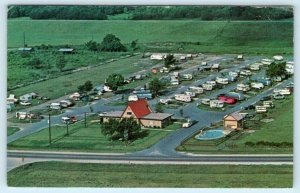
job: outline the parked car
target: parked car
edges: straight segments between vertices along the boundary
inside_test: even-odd
[[[187,119],[187,122],[183,123],[182,126],[184,128],[188,128],[192,126],[192,125],[196,123],[196,121],[189,119]]]
[[[278,94],[274,94],[273,97],[274,99],[279,100],[283,99],[286,97],[284,95],[277,93]]]
[[[31,103],[27,101],[22,101],[21,100],[20,105],[27,106],[31,105]]]
[[[251,85],[252,88],[259,89],[263,89],[264,87],[265,86],[261,83],[256,82],[252,82]]]
[[[251,76],[252,74],[250,70],[241,70],[240,75],[247,76]]]
[[[231,97],[225,96],[219,96],[218,99],[223,102],[229,104],[234,104],[238,101],[236,99]]]
[[[65,116],[67,117],[63,117],[61,118],[63,123],[67,124],[71,124],[77,122],[77,118],[74,116]]]
[[[273,98],[269,95],[265,96],[263,96],[260,100],[260,101],[264,101],[271,100]]]

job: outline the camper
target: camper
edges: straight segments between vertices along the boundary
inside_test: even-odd
[[[167,104],[171,102],[173,100],[171,99],[160,99],[160,103],[165,104]]]
[[[229,92],[225,95],[236,99],[239,100],[237,101],[245,100],[245,96],[241,93],[233,92]]]
[[[216,77],[216,81],[217,83],[225,85],[229,83],[228,80],[228,78],[218,77]]]
[[[252,74],[250,70],[241,70],[240,75],[247,76],[251,76]]]
[[[206,61],[202,61],[201,64],[201,66],[207,66],[207,62]]]
[[[294,62],[287,62],[286,65],[286,69],[285,67],[287,74],[294,74]]]
[[[181,76],[182,80],[192,80],[193,78],[192,74],[184,74]]]
[[[10,103],[14,104],[18,102],[18,99],[16,99],[14,94],[10,94],[8,98],[7,97],[7,102]]]
[[[230,76],[234,77],[238,77],[239,74],[237,73],[239,72],[231,71],[227,74]]]
[[[219,70],[219,64],[217,63],[213,64],[211,66],[212,71],[213,70]]]
[[[252,82],[251,84],[251,88],[259,89],[263,89],[264,87],[265,86],[261,83],[256,82]]]
[[[59,102],[61,107],[66,108],[67,108],[73,105],[74,103],[72,101],[68,100],[62,100]]]
[[[195,94],[200,94],[204,92],[204,91],[202,87],[190,86],[188,90],[191,91],[195,92]]]
[[[196,95],[196,93],[192,91],[185,91],[185,94],[190,96],[191,97],[195,97]]]
[[[274,108],[274,104],[273,101],[263,101],[263,106],[265,106],[267,108]]]
[[[204,99],[201,99],[201,103],[205,105],[210,105],[210,99],[206,98],[202,98]]]
[[[165,67],[164,67],[160,69],[160,72],[163,73],[169,73],[169,69]]]
[[[163,60],[166,56],[166,54],[152,54],[150,57],[151,60]]]
[[[255,112],[258,113],[266,113],[267,111],[267,107],[265,106],[257,106],[259,105],[255,106]]]
[[[278,55],[274,55],[276,56],[273,56],[273,59],[277,61],[282,61],[283,60],[283,56]]]
[[[246,92],[250,90],[250,88],[249,84],[245,84],[241,83],[242,84],[237,84],[236,90]]]
[[[215,82],[217,81],[206,81],[207,84],[211,84],[214,88],[215,87],[217,83]]]
[[[79,101],[80,100],[80,96],[82,96],[77,92],[74,93],[70,95],[69,94],[69,99],[76,101]],[[101,90],[102,92],[102,89]]]
[[[203,89],[207,91],[209,91],[213,90],[214,86],[213,85],[208,83],[203,83],[205,84],[202,84]]]
[[[131,95],[128,97],[128,101],[137,101],[138,100],[138,96],[136,95]]]
[[[243,55],[237,55],[237,59],[239,60],[243,60],[243,58],[244,60]]]
[[[223,108],[224,106],[224,102],[217,100],[210,100],[210,108]]]
[[[281,88],[283,89],[274,89],[273,92],[274,94],[289,95],[291,94],[290,89],[286,88]]]
[[[262,59],[261,63],[265,65],[271,65],[272,61],[273,60],[267,59]]]
[[[250,70],[257,71],[261,70],[260,69],[260,65],[256,63],[251,65],[250,66]]]
[[[271,79],[267,78],[259,78],[261,79],[257,79],[256,82],[261,83],[265,86],[269,86],[273,84],[272,83]]]
[[[184,102],[191,102],[192,100],[191,96],[184,94],[176,94],[175,96],[175,100],[181,101]]]
[[[106,92],[112,92],[112,90],[109,86],[105,85],[104,84],[103,90]]]
[[[50,105],[50,109],[56,110],[60,110],[61,108],[61,107],[60,103],[51,103]]]
[[[173,85],[179,85],[179,77],[173,76],[171,76],[170,84]]]
[[[30,118],[30,114],[26,112],[16,112],[15,116],[16,114],[16,118],[20,119],[18,120],[23,120],[27,118]]]

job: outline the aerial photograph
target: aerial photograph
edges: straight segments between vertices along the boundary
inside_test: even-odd
[[[7,131],[7,187],[48,187],[137,188],[293,188],[293,181],[294,45],[294,6],[195,5],[27,5],[7,5],[7,97],[6,101]]]

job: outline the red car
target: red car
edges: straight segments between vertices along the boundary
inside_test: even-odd
[[[218,99],[223,102],[229,104],[234,104],[238,101],[236,99],[231,97],[225,96],[219,96]]]

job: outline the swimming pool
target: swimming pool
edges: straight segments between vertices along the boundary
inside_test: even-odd
[[[209,130],[200,132],[199,134],[195,136],[196,139],[201,140],[210,140],[217,139],[221,138],[225,136],[224,130],[222,129],[215,129],[213,130]]]

